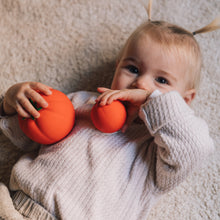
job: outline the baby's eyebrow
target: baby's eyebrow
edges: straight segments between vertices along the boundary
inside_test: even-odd
[[[135,57],[129,56],[131,57],[127,57],[123,59],[122,58],[122,62],[126,62],[125,63],[127,62],[131,62],[140,67],[144,67],[142,66],[144,65],[142,61]]]
[[[127,57],[123,59],[123,62],[130,61],[134,62],[138,62],[138,60],[133,57]]]

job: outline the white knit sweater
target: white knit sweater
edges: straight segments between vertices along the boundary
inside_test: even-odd
[[[166,192],[172,189],[185,179],[195,166],[202,162],[207,155],[214,150],[213,141],[209,136],[208,127],[202,119],[196,117],[193,112],[177,92],[170,92],[151,99],[141,107],[139,116],[145,123],[133,123],[125,133],[118,132],[110,134],[106,134],[96,130],[90,119],[90,111],[97,94],[88,92],[79,92],[68,95],[76,109],[76,121],[72,132],[63,140],[51,146],[39,146],[26,138],[19,128],[17,116],[2,118],[0,122],[0,126],[5,135],[9,137],[14,144],[26,151],[32,151],[24,156],[17,162],[12,171],[10,185],[10,190],[21,190],[51,213],[58,218],[72,220],[137,220],[146,219],[149,210],[157,199]]]

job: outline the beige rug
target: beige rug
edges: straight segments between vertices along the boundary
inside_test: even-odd
[[[32,0],[0,0],[0,94],[4,93],[8,87],[17,82],[26,81],[40,81],[66,93],[78,90],[91,90],[95,91],[97,86],[109,86],[112,78],[117,53],[127,37],[147,16],[142,4],[137,0]],[[196,112],[208,122],[211,135],[216,143],[216,151],[204,164],[203,169],[193,173],[186,181],[173,191],[168,194],[150,213],[149,220],[216,220],[220,218],[220,195],[219,191],[220,183],[220,168],[219,164],[220,158],[220,36],[220,30],[214,32],[197,36],[202,50],[204,59],[202,84],[193,106]],[[192,31],[208,23],[220,14],[220,0],[154,0],[152,19],[163,19],[181,25],[187,29]],[[0,133],[0,182],[8,183],[11,168],[21,153]],[[0,193],[0,199],[4,195]]]

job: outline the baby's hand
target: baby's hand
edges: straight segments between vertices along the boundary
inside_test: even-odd
[[[97,88],[98,92],[102,93],[97,99],[96,101],[102,106],[107,105],[105,104],[110,104],[115,100],[127,101],[128,102],[135,106],[136,106],[140,107],[147,99],[152,92],[148,91],[149,90],[137,89],[129,89],[117,90],[113,90],[101,87]]]
[[[100,103],[99,104],[99,105],[103,106],[107,104],[111,104],[114,100],[119,100],[124,101],[126,102],[127,114],[128,115],[127,120],[125,124],[122,129],[123,133],[127,128],[137,116],[139,109],[142,104],[146,102],[152,91],[145,90],[141,89],[131,89],[115,90],[111,90],[106,88],[100,87],[99,86],[98,91],[98,92],[103,93],[97,98],[96,102]]]
[[[3,103],[3,109],[6,115],[11,115],[16,113],[16,112],[22,117],[28,118],[32,116],[37,119],[40,115],[40,114],[34,107],[30,102],[29,100],[30,98],[33,102],[37,102],[39,106],[45,108],[49,105],[48,104],[38,92],[41,92],[46,95],[50,95],[52,93],[49,86],[43,84],[38,82],[23,82],[25,83],[20,83],[16,84],[9,88],[7,92],[6,93]]]

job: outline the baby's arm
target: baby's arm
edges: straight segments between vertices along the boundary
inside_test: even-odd
[[[159,191],[167,191],[173,188],[185,179],[188,174],[200,163],[202,163],[204,158],[211,152],[214,150],[213,142],[209,135],[209,131],[206,123],[201,119],[196,117],[191,109],[180,95],[180,94],[174,91],[158,95],[149,91],[139,89],[111,90],[104,88],[99,88],[98,91],[103,93],[96,100],[102,105],[109,104],[114,100],[118,99],[129,102],[130,104],[131,119],[135,117],[135,112],[139,109],[139,115],[146,125],[149,131],[154,138],[154,142],[156,154],[156,163],[154,168],[155,172],[155,185]],[[127,125],[132,121],[127,120]]]
[[[163,192],[173,188],[185,179],[188,174],[198,165],[204,161],[203,159],[209,155],[214,149],[213,142],[209,135],[207,124],[201,119],[196,117],[193,112],[177,92],[169,92],[151,99],[141,107],[139,115],[145,123],[152,136],[154,136],[156,154],[155,173],[155,184],[158,190]]]
[[[50,87],[40,83],[32,82],[27,82],[23,83],[16,84],[8,89],[6,93],[2,103],[0,107],[1,108],[0,123],[0,127],[3,133],[17,146],[22,149],[26,151],[32,150],[34,148],[38,145],[34,143],[29,139],[24,134],[21,130],[18,123],[18,119],[16,113],[20,114],[23,117],[30,117],[31,115],[36,118],[39,117],[39,113],[33,107],[29,100],[30,97],[34,101],[36,101],[39,105],[43,107],[47,107],[46,101],[39,95],[37,91],[41,92],[47,95],[51,94]]]

